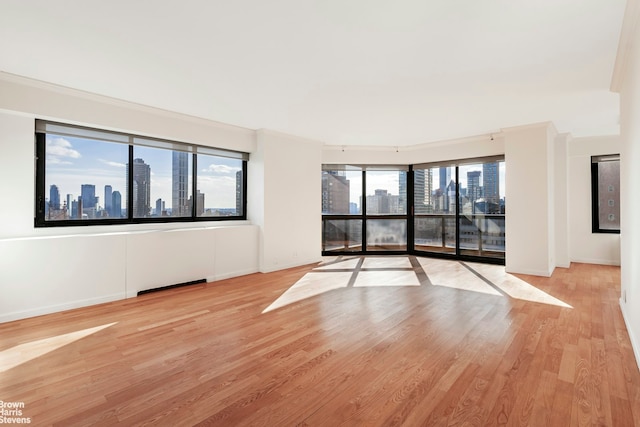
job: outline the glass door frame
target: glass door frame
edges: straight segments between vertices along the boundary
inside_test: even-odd
[[[462,253],[461,242],[461,237],[460,222],[463,215],[461,211],[460,176],[460,167],[467,165],[491,163],[498,163],[506,161],[503,154],[498,156],[491,156],[439,162],[435,162],[416,164],[410,165],[410,170],[411,180],[414,181],[415,170],[422,168],[450,167],[454,169],[455,177],[455,212],[454,216],[455,222],[455,246],[454,251],[450,252],[424,251],[426,250],[416,249],[415,240],[416,218],[419,218],[419,214],[416,214],[412,208],[411,214],[411,233],[413,234],[408,246],[408,254],[417,255],[448,259],[504,265],[506,260],[506,250],[504,257],[493,257],[487,256],[466,254]],[[482,237],[480,234],[478,237],[480,246]],[[498,171],[498,180],[499,178],[499,169]]]

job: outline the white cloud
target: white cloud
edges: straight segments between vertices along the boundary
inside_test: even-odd
[[[225,165],[210,164],[208,168],[202,169],[202,172],[209,172],[219,174],[234,174],[241,169],[238,168]]]
[[[68,161],[61,160],[60,158],[53,156],[48,155],[47,158],[47,164],[52,165],[50,164],[65,165],[69,165],[73,164],[72,162]]]
[[[106,165],[114,167],[123,168],[126,166],[124,163],[120,163],[106,160],[102,159],[99,159],[99,161]]]
[[[48,159],[56,157],[79,158],[82,156],[77,150],[73,149],[72,144],[64,138],[58,137],[56,138],[48,139],[46,148],[48,156],[50,156]]]

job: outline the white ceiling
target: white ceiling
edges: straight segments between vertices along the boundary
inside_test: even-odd
[[[181,0],[28,0],[1,0],[0,5],[0,70],[112,97],[254,129],[265,128],[339,145],[407,145],[495,132],[501,128],[552,120],[560,131],[579,136],[618,133],[618,96],[609,89],[626,0]]]

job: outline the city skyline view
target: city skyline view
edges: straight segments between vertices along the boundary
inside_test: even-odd
[[[448,166],[414,165],[410,174],[406,166],[373,167],[359,170],[355,167],[336,166],[334,170],[330,165],[323,166],[322,183],[323,252],[352,253],[372,251],[400,251],[413,250],[421,252],[441,253],[499,259],[504,259],[505,249],[505,161],[488,158],[478,163]],[[364,190],[362,184],[363,178],[367,182]]]
[[[69,197],[69,201],[77,200],[82,193],[82,185],[95,185],[95,195],[98,199],[97,207],[103,210],[108,203],[105,199],[105,186],[111,186],[111,192],[120,192],[122,199],[122,208],[126,213],[127,199],[127,181],[128,145],[124,144],[76,137],[46,134],[46,170],[45,191],[49,199],[52,184],[58,187],[61,208]],[[236,174],[242,170],[242,160],[202,154],[198,154],[198,184],[199,199],[204,198],[204,210],[236,210]],[[165,210],[172,212],[172,150],[134,145],[134,159],[141,159],[150,169],[150,193],[149,198],[150,214],[156,214],[156,200],[161,199]],[[188,194],[191,195],[192,169],[192,155],[188,153]]]
[[[386,190],[391,195],[399,195],[399,175],[397,170],[389,170],[387,171],[375,171],[375,173],[369,173],[367,179],[367,195],[373,195],[375,190]],[[349,191],[350,201],[360,205],[359,201],[361,194],[362,180],[360,171],[346,171],[346,176],[350,182]],[[460,165],[459,167],[460,189],[467,189],[467,173],[476,171],[483,172],[482,164]],[[504,199],[506,192],[505,167],[505,161],[498,162],[498,176],[500,184],[499,189],[499,198]],[[432,173],[432,191],[440,187],[440,178],[438,173]],[[480,176],[480,186],[484,186],[482,174]]]

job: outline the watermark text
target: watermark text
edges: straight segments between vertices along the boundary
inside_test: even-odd
[[[6,401],[0,400],[0,424],[31,424],[31,418],[24,415],[25,403],[20,401]]]

